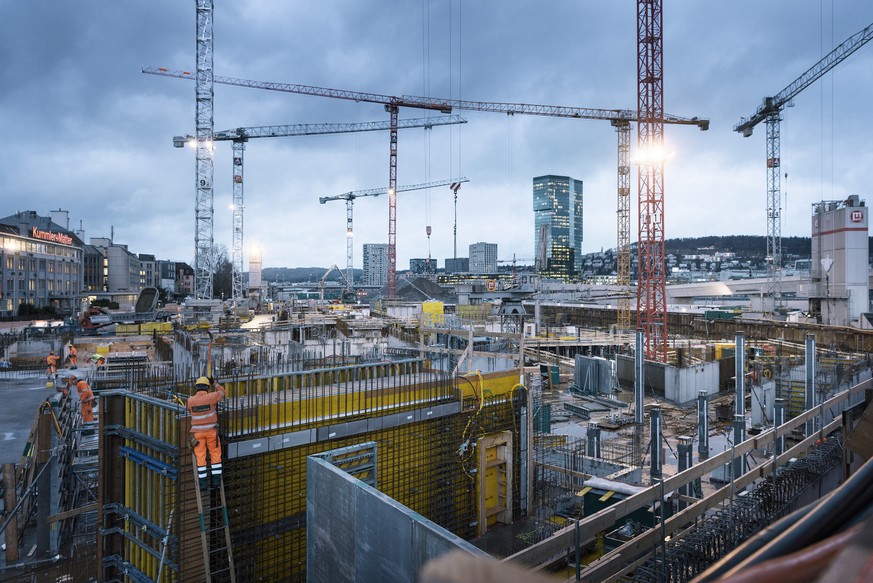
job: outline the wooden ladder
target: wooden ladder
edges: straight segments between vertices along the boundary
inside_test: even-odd
[[[236,583],[223,478],[217,490],[212,488],[201,491],[196,473],[197,463],[192,454],[194,474],[194,484],[199,517],[200,532],[204,562],[204,569],[206,576],[206,583],[213,583],[213,581],[228,581]],[[208,505],[204,506],[204,492],[206,496]],[[207,476],[207,480],[211,480],[211,476]],[[217,543],[214,549],[212,543]]]

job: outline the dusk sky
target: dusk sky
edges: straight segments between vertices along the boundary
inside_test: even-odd
[[[192,263],[194,252],[195,151],[172,147],[173,135],[194,134],[195,96],[193,82],[141,74],[141,66],[195,69],[195,2],[4,1],[0,106],[7,136],[0,146],[0,217],[24,210],[70,210],[71,228],[83,227],[87,238],[113,236],[133,252]],[[636,110],[636,2],[479,0],[272,2],[215,0],[215,75],[389,94]],[[668,125],[665,142],[672,155],[665,170],[665,227],[668,238],[735,234],[766,235],[765,125],[761,124],[751,138],[743,138],[731,128],[851,35],[873,22],[873,3],[860,0],[737,0],[730,2],[664,0],[664,111],[673,115],[710,118],[710,131]],[[584,182],[584,253],[616,246],[616,137],[609,122],[456,111],[468,120],[467,125],[400,131],[397,178],[401,185],[466,176],[458,201],[458,256],[466,256],[469,243],[497,242],[501,259],[533,257],[532,177],[545,174],[569,175]],[[389,135],[376,133],[252,140],[247,144],[245,171],[245,244],[262,246],[264,267],[345,265],[345,203],[319,204],[318,197],[387,185]],[[858,194],[871,205],[870,96],[873,92],[873,46],[870,42],[797,97],[782,121],[783,236],[809,236],[811,203]],[[383,106],[215,85],[214,128],[305,123],[387,121]],[[449,189],[398,194],[397,267],[405,270],[411,257],[447,258],[453,255],[453,203]],[[215,146],[215,243],[231,248],[231,148],[226,141]],[[359,199],[355,205],[355,267],[361,267],[361,244],[387,242],[387,197]],[[634,171],[631,240],[636,241],[636,175]],[[401,110],[401,118],[422,117],[422,110]]]

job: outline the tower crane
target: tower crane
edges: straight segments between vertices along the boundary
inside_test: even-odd
[[[319,203],[324,204],[329,201],[346,200],[346,218],[347,230],[346,234],[347,262],[345,279],[352,286],[354,282],[353,269],[353,205],[356,198],[375,196],[379,196],[388,192],[386,187],[354,191],[332,196],[319,198]],[[461,184],[470,181],[464,177],[452,179],[397,187],[397,192],[404,192],[444,186],[449,186],[454,192],[456,197]]]
[[[233,205],[232,298],[235,304],[243,299],[243,223],[244,197],[243,186],[245,141],[256,138],[302,136],[390,130],[389,122],[383,121],[371,122],[277,125],[245,127],[213,132],[213,141],[231,141],[233,150]],[[461,116],[451,116],[428,118],[411,118],[398,121],[398,129],[417,128],[430,129],[434,126],[467,123]],[[187,135],[173,137],[174,146],[180,148],[197,142],[195,137]]]
[[[767,211],[767,252],[766,257],[768,274],[767,291],[774,299],[774,307],[779,308],[781,304],[781,203],[780,185],[781,157],[780,130],[781,112],[790,103],[792,99],[873,38],[873,23],[850,37],[774,96],[764,98],[762,103],[750,118],[742,118],[733,128],[747,138],[752,135],[755,126],[763,121],[766,125]]]
[[[667,343],[666,270],[664,249],[665,243],[664,227],[663,132],[665,122],[663,108],[663,38],[662,31],[663,17],[661,0],[637,0],[637,43],[638,149],[641,159],[638,171],[638,260],[637,327],[643,331],[646,359],[665,363]]]
[[[480,111],[513,115],[518,114],[577,119],[609,120],[617,128],[619,135],[619,152],[621,165],[622,140],[629,144],[629,132],[631,123],[639,120],[638,111],[618,109],[607,109],[497,102],[473,101],[404,95],[399,97],[295,84],[255,81],[229,77],[215,76],[214,83],[276,91],[386,104],[394,124],[398,107],[417,107],[450,113],[454,110]],[[392,195],[391,190],[396,187],[396,132],[392,132],[389,178],[389,221],[388,294],[392,297],[396,292],[396,192]],[[660,122],[681,125],[694,125],[703,131],[708,129],[710,120],[696,117],[687,118],[661,113]],[[143,67],[142,72],[147,74],[193,80],[190,72],[159,67]],[[619,176],[623,172],[620,165]]]

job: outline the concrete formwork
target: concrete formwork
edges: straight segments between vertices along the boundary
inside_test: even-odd
[[[310,456],[307,460],[307,580],[313,582],[329,581],[334,582],[377,581],[402,583],[416,580],[418,572],[425,562],[453,550],[461,550],[475,556],[489,556],[476,547],[403,505],[317,456]]]

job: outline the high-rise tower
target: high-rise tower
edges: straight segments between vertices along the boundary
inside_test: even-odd
[[[581,272],[583,232],[583,182],[567,176],[546,175],[533,178],[533,206],[535,221],[535,249],[541,249],[540,233],[547,233],[549,240],[545,242],[546,256],[546,264],[538,267],[548,275],[566,280]],[[549,226],[545,230],[542,225]]]

